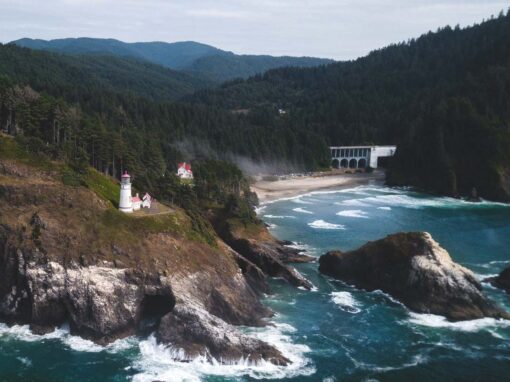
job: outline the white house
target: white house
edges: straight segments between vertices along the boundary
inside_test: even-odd
[[[149,208],[150,210],[152,202],[152,197],[148,194],[150,193],[145,193],[145,194],[142,199],[141,206],[142,204],[142,208]]]
[[[193,173],[191,169],[191,165],[189,163],[183,162],[178,164],[177,176],[181,178],[182,179],[193,179]]]

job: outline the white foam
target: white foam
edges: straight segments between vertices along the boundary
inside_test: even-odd
[[[341,309],[349,313],[357,314],[357,313],[361,312],[360,306],[359,302],[355,300],[355,299],[350,292],[342,291],[332,292],[331,294],[332,298],[331,298],[334,303],[338,305]]]
[[[378,209],[383,210],[391,211],[392,209],[392,208],[387,206],[383,206],[381,207],[377,207]]]
[[[336,205],[344,206],[357,207],[369,207],[370,205],[364,202],[363,202],[359,199],[348,199],[343,201],[333,203]]]
[[[270,215],[265,215],[262,217],[273,219],[284,219],[289,218],[293,219],[297,217],[289,215],[272,215],[268,214]]]
[[[147,340],[140,342],[140,357],[135,361],[134,368],[140,372],[134,376],[133,381],[138,382],[154,381],[191,382],[200,381],[205,375],[239,378],[244,375],[256,379],[278,379],[312,375],[316,370],[309,359],[304,355],[311,350],[308,346],[293,344],[288,333],[296,331],[292,326],[284,324],[275,324],[274,327],[259,328],[247,330],[247,333],[278,348],[292,363],[287,366],[278,366],[265,361],[255,364],[243,359],[228,365],[217,362],[211,363],[203,357],[198,357],[189,362],[181,362],[177,361],[182,355],[176,350],[157,343],[154,336],[150,336]]]
[[[340,224],[335,224],[327,222],[323,220],[316,220],[308,224],[308,226],[309,226],[316,229],[339,230],[345,230],[345,226]]]
[[[259,215],[265,210],[267,206],[265,205],[261,205],[259,206],[254,208],[255,213],[258,215]]]
[[[67,325],[57,328],[52,332],[42,335],[34,334],[30,329],[28,325],[15,325],[10,327],[4,324],[0,324],[0,337],[8,337],[27,342],[33,342],[47,340],[58,340],[73,350],[81,352],[97,352],[106,351],[112,353],[116,353],[130,348],[134,346],[136,340],[131,337],[115,341],[105,346],[98,345],[91,341],[77,336],[71,335]]]
[[[292,210],[299,213],[310,214],[314,214],[314,213],[303,208],[295,208]]]
[[[307,244],[294,242],[291,244],[289,244],[285,246],[294,249],[295,249],[301,252],[305,252],[309,255],[313,254],[312,255],[317,253],[317,249]]]
[[[445,328],[458,331],[471,332],[477,332],[483,329],[492,328],[503,328],[510,327],[510,320],[500,320],[493,318],[484,318],[472,320],[454,322],[448,321],[445,317],[431,314],[422,314],[410,312],[410,317],[408,321],[413,324],[436,328]]]
[[[368,218],[367,213],[361,210],[342,210],[344,211],[339,211],[336,215],[345,217],[360,218]]]
[[[299,197],[291,200],[293,201],[291,202],[298,204],[308,204],[306,205],[314,204],[310,201],[306,201]]]
[[[29,358],[25,357],[16,357],[17,360],[21,362],[24,366],[29,367],[33,366],[32,365],[32,361]]]

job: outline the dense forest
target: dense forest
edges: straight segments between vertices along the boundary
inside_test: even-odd
[[[474,186],[483,197],[510,201],[510,13],[502,14],[498,17],[466,29],[447,27],[406,42],[381,49],[355,61],[308,69],[285,68],[274,70],[253,78],[226,83],[219,89],[205,90],[193,96],[194,102],[225,110],[242,110],[260,123],[273,124],[281,118],[275,110],[284,109],[290,126],[301,126],[322,136],[332,145],[349,144],[398,144],[398,149],[389,173],[389,181],[394,184],[414,185],[436,192],[452,195],[469,193]]]
[[[283,119],[270,126],[258,124],[251,117],[201,105],[172,102],[177,93],[183,94],[182,82],[174,83],[173,71],[131,59],[102,56],[67,56],[54,53],[36,51],[5,44],[0,49],[0,129],[14,135],[23,135],[33,150],[46,151],[54,157],[84,162],[107,174],[118,177],[123,169],[129,169],[134,173],[139,184],[150,188],[157,178],[166,172],[174,172],[178,161],[207,157],[229,159],[236,158],[248,162],[281,163],[278,170],[288,170],[292,168],[311,169],[329,164],[324,138],[302,128],[290,129]]]
[[[301,67],[311,67],[330,63],[334,60],[309,57],[290,57],[286,56],[278,57],[263,55],[239,55],[204,44],[191,41],[170,43],[162,42],[146,42],[128,43],[112,39],[86,38],[71,38],[51,40],[50,41],[25,38],[11,42],[22,47],[71,54],[106,54],[121,57],[128,57],[140,59],[172,69],[177,70],[204,78],[217,83],[238,78],[246,78],[272,69],[286,66]]]
[[[161,177],[174,172],[177,161],[205,158],[225,159],[265,166],[266,171],[312,170],[329,166],[328,144],[398,144],[397,153],[389,168],[388,179],[392,184],[417,186],[435,192],[452,195],[468,194],[474,186],[484,198],[510,201],[510,26],[510,13],[465,29],[447,27],[412,40],[376,51],[358,60],[311,68],[281,68],[244,80],[234,80],[212,89],[202,80],[134,59],[108,56],[74,56],[31,50],[11,45],[0,46],[0,128],[21,137],[31,150],[45,151],[48,155],[73,161],[77,166],[86,163],[105,173],[117,176],[126,168],[133,172],[137,183],[146,187],[155,187]],[[172,101],[183,95],[179,102]]]

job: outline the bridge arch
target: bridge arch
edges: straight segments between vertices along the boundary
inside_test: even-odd
[[[344,159],[341,160],[340,165],[341,168],[348,168],[348,160],[344,158]]]
[[[352,158],[349,162],[349,168],[357,168],[357,160],[354,158]]]
[[[340,161],[337,159],[333,159],[331,165],[331,167],[336,169],[340,168]]]
[[[365,158],[361,158],[358,162],[358,168],[366,168],[367,166],[367,162]]]

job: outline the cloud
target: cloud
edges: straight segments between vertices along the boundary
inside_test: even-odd
[[[0,40],[6,42],[23,37],[50,39],[68,37],[108,37],[128,41],[174,41],[193,40],[213,45],[226,50],[242,53],[331,57],[340,60],[353,59],[388,44],[403,41],[446,25],[457,25],[466,26],[490,17],[509,7],[508,1],[494,0],[143,0],[0,0]]]

